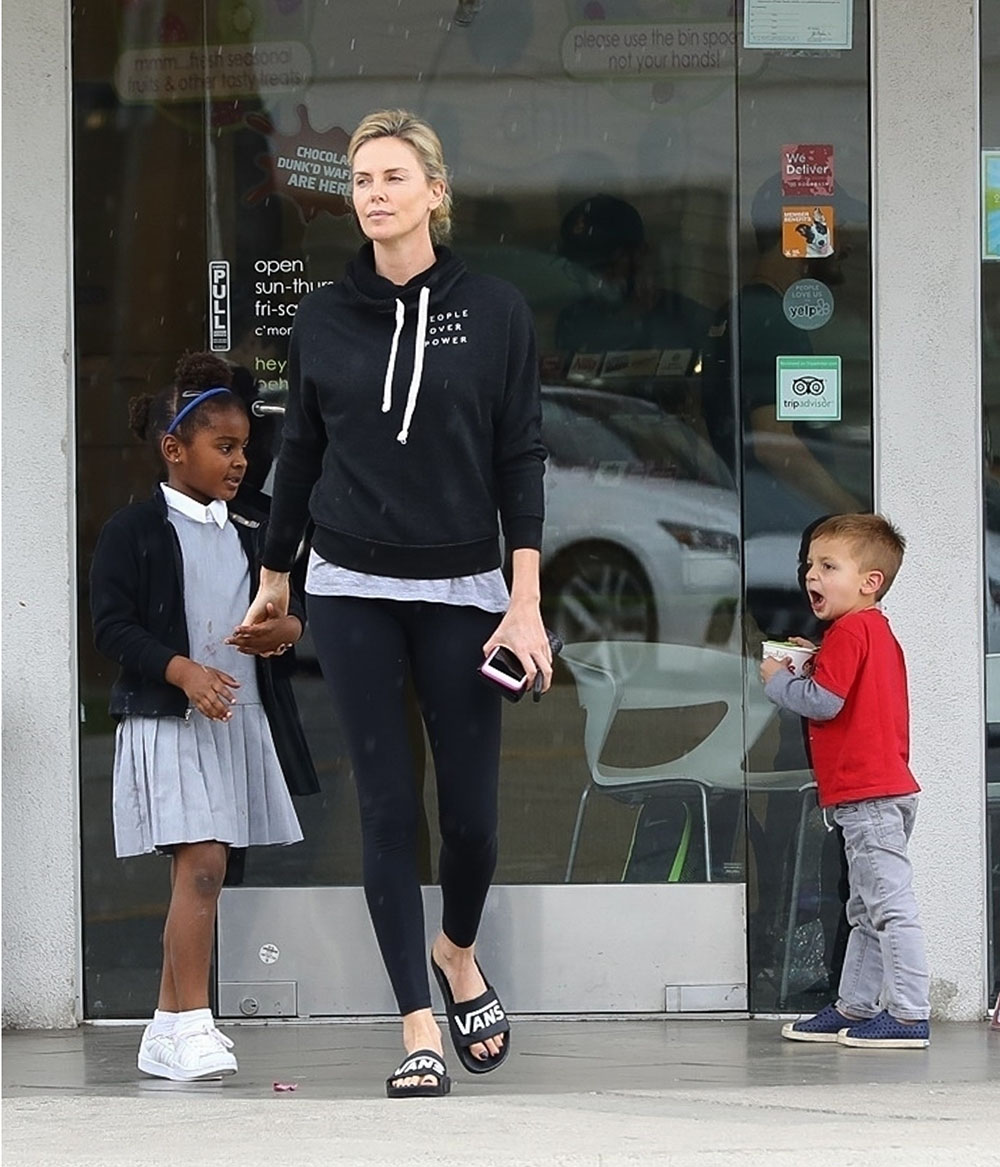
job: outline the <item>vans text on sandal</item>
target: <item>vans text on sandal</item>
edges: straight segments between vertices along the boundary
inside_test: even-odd
[[[478,1074],[487,1073],[499,1067],[508,1057],[510,1044],[510,1026],[505,1012],[495,991],[483,975],[486,988],[482,994],[472,1000],[456,1003],[446,975],[431,955],[430,961],[433,972],[442,993],[451,1036],[457,1054],[462,1064],[469,1072]],[[475,1057],[470,1051],[471,1046],[502,1035],[505,1039],[499,1053],[482,1058]]]
[[[386,1081],[387,1098],[420,1097],[440,1097],[450,1094],[451,1083],[443,1058],[432,1049],[421,1049],[406,1056],[399,1066]],[[402,1080],[413,1077],[418,1081],[411,1085],[403,1085]],[[431,1077],[432,1082],[424,1081]]]

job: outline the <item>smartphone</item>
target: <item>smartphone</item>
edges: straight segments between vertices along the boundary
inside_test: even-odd
[[[497,646],[490,653],[478,670],[482,677],[500,687],[501,694],[511,701],[517,701],[524,695],[527,678],[524,668],[517,656],[510,650],[503,646]]]

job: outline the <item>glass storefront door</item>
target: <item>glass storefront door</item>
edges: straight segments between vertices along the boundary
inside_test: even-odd
[[[990,4],[980,6],[981,36],[981,111],[983,199],[982,274],[981,278],[983,423],[984,432],[985,622],[986,659],[985,663],[986,751],[987,878],[989,951],[987,985],[992,1002],[1000,991],[1000,778],[1000,348],[997,341],[1000,334],[1000,196],[1000,15]]]
[[[74,47],[81,580],[100,524],[114,508],[149,491],[156,469],[126,434],[127,396],[165,383],[181,350],[211,347],[250,372],[262,407],[255,421],[256,472],[264,480],[287,389],[287,343],[298,299],[321,282],[336,280],[361,239],[351,216],[345,150],[350,131],[370,109],[399,105],[424,115],[440,133],[456,193],[455,248],[471,269],[507,278],[523,292],[536,318],[548,463],[543,588],[546,621],[567,643],[548,697],[506,710],[502,763],[500,860],[482,940],[513,1010],[562,1012],[801,1008],[826,995],[838,958],[841,874],[838,844],[815,811],[799,720],[780,717],[761,695],[756,664],[763,638],[813,632],[796,577],[801,532],[822,514],[871,506],[870,271],[868,253],[868,17],[864,0],[844,6],[840,28],[772,27],[758,4],[752,30],[731,0],[383,1],[329,5],[316,0],[180,0],[74,13]],[[360,890],[360,836],[349,765],[307,637],[295,686],[324,791],[298,803],[307,842],[288,849],[252,852],[222,901],[219,954],[220,1012],[319,1014],[387,1012],[391,999],[378,976]],[[81,639],[86,1006],[88,1016],[137,1016],[152,1009],[167,872],[162,858],[114,861],[109,826],[111,727],[103,711],[113,669],[94,654]],[[413,735],[427,811],[421,875],[433,886],[437,851],[434,789],[416,716]],[[438,321],[428,343],[462,343],[461,330]]]

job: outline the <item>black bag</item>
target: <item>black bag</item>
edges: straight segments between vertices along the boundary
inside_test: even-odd
[[[701,854],[700,835],[697,829],[698,816],[691,804],[678,793],[654,795],[643,801],[636,819],[630,848],[622,876],[622,882],[649,883],[688,882],[699,878],[704,865]]]

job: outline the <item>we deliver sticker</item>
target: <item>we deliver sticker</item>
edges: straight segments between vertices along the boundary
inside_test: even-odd
[[[834,195],[833,145],[824,144],[783,145],[781,155],[781,180],[783,196],[811,198]]]

